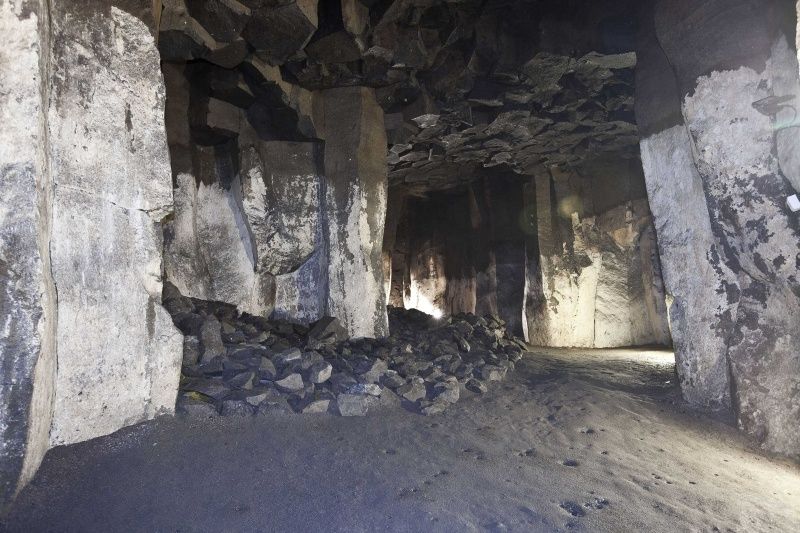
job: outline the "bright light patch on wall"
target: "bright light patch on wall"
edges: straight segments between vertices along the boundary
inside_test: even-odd
[[[439,319],[443,317],[443,311],[440,309],[424,295],[418,291],[414,291],[415,293],[413,298],[404,297],[404,307],[407,309],[415,309],[432,316],[436,319]]]

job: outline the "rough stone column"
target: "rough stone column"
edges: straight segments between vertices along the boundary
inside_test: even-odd
[[[324,165],[327,187],[325,197],[325,221],[328,239],[328,287],[327,310],[330,315],[338,317],[353,337],[380,337],[388,335],[388,327],[381,255],[387,199],[387,186],[386,137],[382,112],[371,89],[360,87],[347,87],[322,91],[319,96],[319,119],[315,122],[324,133],[325,145]]]
[[[656,38],[652,13],[642,17],[643,26],[638,47],[636,110],[641,136],[641,154],[650,206],[655,219],[662,270],[669,308],[670,324],[678,372],[684,397],[693,405],[714,409],[730,406],[730,396],[726,353],[728,333],[720,327],[720,316],[735,317],[735,277],[726,264],[720,260],[720,250],[714,235],[700,177],[694,164],[690,140],[681,114],[678,90],[673,72]]]
[[[433,199],[427,198],[410,199],[408,203],[409,219],[409,252],[408,257],[410,282],[407,306],[431,314],[448,312],[445,305],[445,296],[449,282],[446,273],[447,258],[446,253],[446,218],[440,195]]]
[[[384,290],[387,300],[387,304],[391,303],[391,294],[393,282],[393,274],[392,257],[396,246],[398,229],[405,206],[405,200],[406,192],[399,188],[391,188],[389,191],[386,219],[382,249],[382,262],[384,281]]]
[[[491,216],[487,192],[483,180],[470,185],[468,190],[471,222],[473,230],[473,241],[472,246],[476,280],[476,293],[475,314],[480,316],[497,315],[498,310],[497,293],[497,281],[495,255],[491,245]]]
[[[522,322],[525,280],[525,252],[524,235],[521,228],[521,220],[523,211],[522,180],[519,176],[491,175],[486,178],[491,212],[492,248],[495,256],[497,304],[497,313],[506,323],[509,331],[515,335],[521,336],[523,332]]]
[[[0,340],[0,488],[0,514],[18,489],[30,480],[41,461],[48,446],[55,378],[55,327],[57,315],[54,287],[50,273],[49,242],[52,192],[47,157],[48,146],[45,103],[48,91],[49,45],[47,4],[36,0],[15,1],[0,0],[0,122],[3,126],[0,130],[0,315],[5,323]]]
[[[537,321],[546,316],[544,309],[547,303],[543,292],[540,247],[539,242],[536,181],[535,177],[529,177],[524,184],[523,189],[525,244],[525,280],[523,314],[523,328],[524,338],[531,342],[532,333],[537,331]]]
[[[710,344],[676,344],[679,362],[697,361],[697,368],[683,368],[682,383],[689,399],[697,403],[725,402],[727,392],[722,390],[726,371],[730,382],[730,396],[740,427],[759,440],[767,450],[800,457],[800,360],[796,347],[800,341],[800,288],[797,277],[800,234],[797,217],[786,210],[785,197],[794,192],[779,153],[781,100],[798,98],[791,91],[797,80],[786,80],[787,72],[797,72],[793,54],[787,52],[788,40],[774,14],[779,3],[767,2],[762,5],[742,0],[661,0],[651,20],[658,42],[641,50],[662,48],[674,75],[673,84],[679,102],[668,107],[670,114],[650,108],[636,110],[647,124],[642,144],[652,204],[661,205],[657,219],[668,290],[680,284],[692,292],[692,297],[705,293],[706,302],[687,302],[683,309],[696,315],[690,323],[687,319],[685,339],[710,339]],[[652,95],[663,95],[669,79],[641,77],[639,102],[652,101]],[[800,135],[782,139],[797,152]],[[699,266],[696,272],[685,273],[687,263]],[[669,174],[680,168],[680,180]],[[675,279],[680,269],[684,269],[683,278]],[[670,316],[677,316],[674,301]],[[690,220],[696,224],[683,227]]]
[[[476,280],[473,256],[473,239],[469,206],[470,199],[467,191],[459,191],[451,194],[444,194],[439,208],[446,214],[444,221],[446,233],[445,238],[445,276],[447,281],[444,299],[444,308],[447,314],[468,313],[474,313],[476,302]]]
[[[96,437],[162,413],[173,412],[181,359],[181,339],[166,311],[160,306],[162,286],[162,221],[172,210],[172,183],[164,122],[164,86],[159,67],[160,59],[152,33],[152,14],[148,0],[110,2],[103,0],[78,1],[50,0],[53,35],[52,86],[49,114],[51,168],[54,188],[51,243],[52,271],[58,293],[58,370],[51,444],[67,444]]]

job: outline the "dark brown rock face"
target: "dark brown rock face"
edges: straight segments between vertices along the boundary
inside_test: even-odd
[[[653,43],[657,42],[674,68],[674,80],[667,85],[653,83],[659,77],[651,70],[643,70],[639,97],[645,101],[650,90],[664,98],[666,87],[675,87],[672,109],[679,109],[684,121],[672,128],[649,108],[641,107],[638,118],[650,134],[641,142],[648,188],[657,223],[667,292],[675,295],[670,311],[676,342],[676,356],[686,397],[699,405],[732,404],[741,427],[760,441],[767,450],[800,457],[798,373],[797,341],[800,292],[797,279],[800,236],[797,219],[785,209],[785,198],[792,193],[793,167],[775,151],[776,144],[787,150],[789,141],[774,125],[778,111],[763,113],[757,104],[773,95],[797,98],[797,60],[779,21],[783,20],[779,1],[761,6],[745,2],[685,1],[659,1],[650,17],[652,34],[642,39],[643,54],[655,55]],[[686,264],[695,264],[697,272],[685,273]]]

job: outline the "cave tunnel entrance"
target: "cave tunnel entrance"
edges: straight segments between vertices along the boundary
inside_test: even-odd
[[[477,12],[454,6],[425,8],[402,4],[355,13],[342,9],[338,2],[320,2],[315,25],[307,12],[290,9],[298,47],[303,34],[310,38],[304,59],[258,37],[259,12],[228,13],[224,22],[201,3],[162,6],[159,46],[167,92],[166,120],[175,191],[175,214],[165,227],[165,279],[184,296],[232,304],[244,312],[310,324],[326,315],[337,315],[353,336],[378,337],[389,334],[384,306],[417,309],[440,319],[464,313],[501,317],[510,332],[537,346],[593,348],[671,344],[655,231],[647,197],[634,110],[637,23],[624,6],[575,10],[551,2],[510,4],[516,17],[503,17],[492,3]],[[347,42],[360,43],[354,24],[374,42],[358,67],[346,66]],[[404,31],[411,18],[428,32],[423,48],[411,54]],[[459,16],[472,20],[473,33],[436,42],[459,26]],[[209,25],[208,35],[184,31],[187,21]]]

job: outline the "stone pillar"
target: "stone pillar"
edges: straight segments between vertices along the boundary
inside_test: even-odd
[[[498,311],[497,294],[497,281],[495,255],[491,243],[491,215],[487,192],[484,181],[478,181],[470,185],[468,192],[469,196],[471,224],[473,229],[473,261],[476,278],[476,295],[475,314],[480,316],[497,315]]]
[[[389,196],[387,204],[387,210],[382,249],[382,262],[384,281],[384,290],[387,300],[387,305],[391,305],[391,296],[393,281],[393,269],[392,260],[397,241],[398,228],[405,208],[406,192],[399,188],[391,188],[389,191]]]
[[[0,497],[0,514],[14,495],[33,475],[48,448],[56,367],[55,330],[57,315],[55,290],[50,272],[49,241],[51,230],[51,206],[52,186],[49,171],[46,113],[50,40],[47,30],[49,24],[46,3],[35,0],[16,1],[0,0],[0,122],[4,125],[0,130],[0,312],[5,324],[0,341]]]
[[[406,307],[417,309],[429,314],[444,313],[450,311],[445,308],[445,296],[449,281],[446,275],[447,258],[446,253],[446,214],[443,208],[440,195],[433,198],[419,198],[409,199],[408,205],[409,217],[409,274],[410,278],[409,295],[406,301]]]
[[[52,0],[48,2],[0,2],[0,30],[8,43],[2,47],[0,94],[9,96],[0,103],[4,127],[0,135],[1,198],[0,217],[2,308],[12,327],[0,342],[3,382],[0,398],[0,504],[8,501],[9,496],[32,476],[48,446],[71,443],[96,437],[174,409],[181,358],[181,338],[161,304],[162,221],[172,211],[172,183],[164,124],[164,88],[152,31],[153,20],[149,0],[118,2]]]
[[[536,332],[541,331],[539,322],[546,317],[545,307],[547,303],[543,292],[540,246],[539,241],[536,180],[533,176],[525,180],[523,191],[525,240],[525,281],[523,311],[523,328],[524,338],[533,344],[533,339]]]
[[[165,90],[159,67],[160,60],[152,32],[152,14],[148,0],[117,2],[94,0],[79,3],[56,0],[50,2],[53,37],[52,86],[49,114],[50,148],[53,193],[51,247],[52,273],[58,293],[57,359],[58,368],[54,417],[50,437],[51,445],[67,444],[111,433],[122,427],[174,410],[181,360],[181,338],[161,304],[163,231],[161,221],[172,212],[172,183],[164,120]]]
[[[522,178],[517,175],[497,175],[493,173],[485,178],[489,196],[492,235],[491,244],[495,260],[497,315],[506,322],[507,328],[513,335],[522,336],[523,332],[522,322],[525,280],[525,252],[524,235],[521,227],[523,214]]]
[[[371,89],[360,87],[346,87],[322,91],[319,95],[319,119],[315,121],[325,140],[324,166],[326,178],[325,209],[325,222],[328,241],[328,278],[327,313],[340,319],[353,337],[381,337],[389,334],[383,280],[382,247],[387,198],[387,186],[386,137],[382,112]]]
[[[691,403],[707,406],[732,403],[740,427],[760,441],[765,449],[796,457],[800,456],[800,364],[796,347],[800,341],[800,288],[797,277],[800,231],[796,217],[785,208],[785,199],[793,190],[778,149],[800,151],[800,136],[783,136],[781,100],[796,99],[796,80],[787,79],[787,72],[798,70],[774,10],[778,3],[762,5],[742,0],[661,0],[645,20],[656,35],[642,38],[637,100],[649,196],[655,212],[667,288],[674,298],[670,310],[684,394]],[[659,58],[659,48],[667,57]]]
[[[446,288],[444,298],[444,308],[447,314],[468,313],[474,313],[476,302],[476,281],[473,257],[473,238],[470,213],[470,199],[467,191],[459,191],[442,195],[442,200],[437,208],[442,210],[445,215],[444,220],[445,240],[444,244]]]

